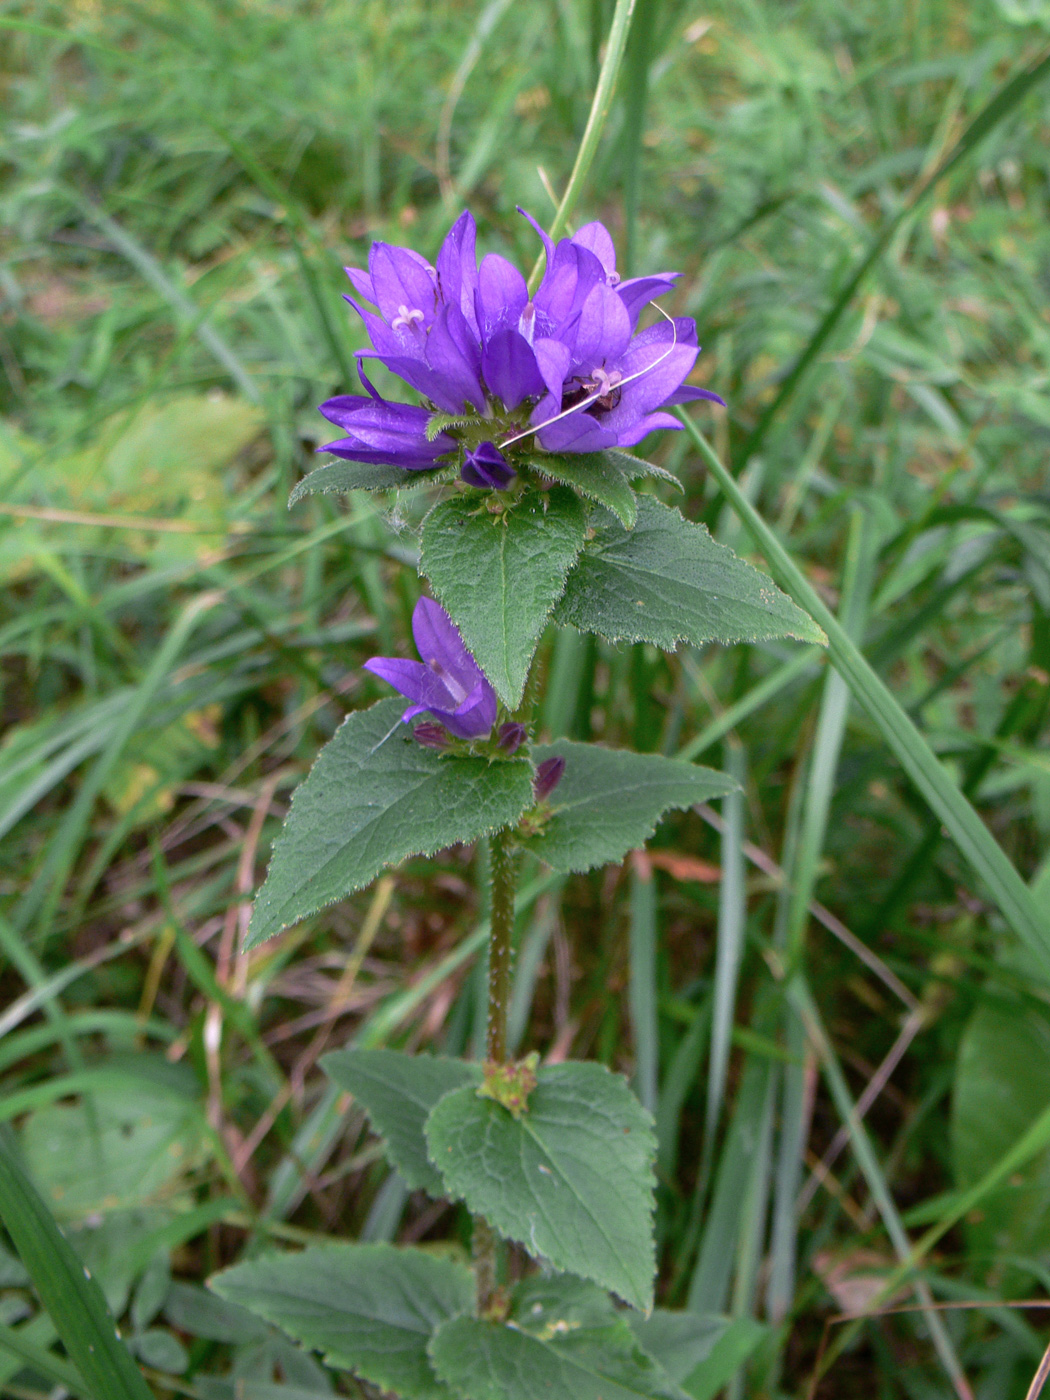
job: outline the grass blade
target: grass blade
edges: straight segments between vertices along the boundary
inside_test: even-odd
[[[904,769],[950,834],[957,847],[985,883],[1002,915],[1050,975],[1050,915],[1042,909],[1021,877],[911,720],[750,502],[715,453],[685,414],[679,415],[722,490],[764,556],[777,583],[823,627],[828,636],[831,660],[879,728]]]
[[[556,241],[564,233],[594,159],[611,106],[617,78],[623,61],[635,0],[617,0],[589,116],[569,180],[549,229],[549,236]],[[530,291],[534,290],[539,281],[543,264],[542,254],[534,268],[529,280]]]
[[[826,313],[774,398],[762,413],[741,451],[741,462],[745,463],[759,451],[785,403],[792,397],[811,366],[818,357],[867,276],[889,246],[898,230],[934,190],[939,182],[974,150],[1038,83],[1050,74],[1050,52],[1044,52],[1007,82],[972,121],[947,155],[884,226]]]
[[[0,1140],[0,1215],[36,1288],[42,1302],[94,1400],[153,1400],[149,1389],[119,1336],[98,1284],[87,1273],[29,1181],[15,1161],[7,1145]]]

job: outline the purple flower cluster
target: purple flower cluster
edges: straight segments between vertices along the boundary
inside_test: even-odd
[[[715,394],[683,384],[699,353],[694,320],[672,317],[639,332],[638,317],[648,304],[671,288],[678,274],[666,273],[621,281],[615,267],[615,251],[609,231],[595,221],[555,245],[529,216],[546,249],[546,273],[532,297],[520,271],[496,253],[477,261],[475,222],[465,211],[449,231],[433,267],[414,251],[379,242],[371,246],[368,270],[346,269],[360,300],[346,296],[364,321],[374,349],[358,352],[360,375],[368,396],[342,395],[323,403],[320,411],[346,435],[320,449],[356,461],[424,470],[457,460],[463,479],[474,486],[503,489],[514,479],[513,448],[574,453],[633,446],[654,429],[681,426],[662,409],[695,399],[719,400]],[[428,408],[381,399],[360,363],[373,357],[423,396]],[[434,411],[456,418],[428,438],[427,425]]]

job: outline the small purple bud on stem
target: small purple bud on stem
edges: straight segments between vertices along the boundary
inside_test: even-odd
[[[414,727],[413,736],[420,745],[427,748],[439,750],[448,747],[450,739],[449,732],[441,724],[434,722],[424,722]]]
[[[533,782],[533,790],[535,799],[538,803],[549,797],[561,780],[565,770],[566,761],[563,757],[557,756],[543,761],[538,767]]]
[[[500,726],[497,736],[497,746],[500,751],[508,756],[513,755],[525,740],[527,732],[525,726],[518,722],[507,722]]]
[[[460,475],[465,482],[475,487],[499,490],[506,489],[515,478],[517,474],[497,447],[491,442],[484,442],[466,454]]]

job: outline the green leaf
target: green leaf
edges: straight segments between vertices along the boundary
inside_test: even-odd
[[[686,1400],[685,1394],[637,1343],[623,1315],[617,1313],[605,1293],[575,1278],[530,1279],[515,1288],[509,1324],[496,1324],[465,1316],[440,1325],[429,1350],[438,1374],[469,1400],[626,1400]]]
[[[179,1177],[200,1164],[203,1144],[203,1127],[199,1104],[142,1075],[114,1073],[115,1083],[103,1084],[82,1103],[51,1104],[28,1116],[20,1137],[25,1165],[58,1219],[70,1220],[110,1210],[145,1205],[175,1193]]]
[[[954,1173],[958,1187],[966,1190],[977,1184],[1050,1106],[1050,1017],[1034,1006],[996,998],[978,1007],[966,1027],[959,1049],[952,1102],[951,1139]],[[979,1255],[993,1260],[1005,1251],[1036,1255],[1050,1248],[1050,1150],[1043,1150],[982,1201],[980,1209],[966,1225],[973,1250]]]
[[[728,643],[786,636],[809,642],[825,642],[824,632],[762,573],[713,540],[705,527],[686,521],[679,512],[647,496],[638,498],[638,521],[633,531],[611,523],[598,530],[581,555],[555,611],[555,621],[617,641],[649,641],[670,652],[681,640],[696,646],[712,641]]]
[[[716,1314],[699,1314],[687,1311],[673,1312],[658,1309],[648,1318],[630,1314],[628,1321],[639,1343],[694,1400],[710,1400],[725,1387],[767,1334],[768,1328],[748,1317],[732,1319]]]
[[[0,1216],[70,1357],[95,1400],[152,1400],[150,1391],[116,1331],[114,1320],[107,1308],[101,1292],[59,1230],[47,1208],[14,1159],[5,1143],[0,1139]]]
[[[483,757],[444,755],[420,746],[398,722],[406,701],[393,698],[349,715],[321,752],[305,782],[296,790],[285,826],[276,841],[265,884],[256,899],[246,947],[252,947],[321,908],[368,884],[384,868],[412,854],[429,854],[458,842],[467,842],[514,821],[532,800],[532,763],[521,758],[491,762]]]
[[[537,764],[556,755],[566,759],[565,773],[549,800],[551,813],[540,830],[518,836],[520,844],[558,870],[583,871],[600,864],[620,862],[629,850],[642,846],[653,833],[659,820],[670,809],[683,809],[734,790],[736,783],[729,776],[685,761],[561,740],[553,744],[533,746],[531,753]]]
[[[422,1251],[385,1245],[335,1244],[309,1248],[297,1254],[271,1255],[235,1266],[211,1278],[209,1285],[219,1296],[257,1313],[307,1347],[321,1351],[330,1366],[351,1369],[361,1377],[408,1400],[452,1400],[452,1391],[435,1375],[427,1356],[427,1344],[438,1324],[473,1309],[474,1279],[467,1267]]]
[[[452,473],[449,469],[415,471],[388,465],[357,462],[338,459],[313,470],[296,484],[287,503],[290,509],[307,495],[321,493],[347,493],[353,490],[411,489],[426,484],[449,480]]]
[[[494,515],[473,495],[461,495],[437,504],[422,526],[420,572],[430,580],[435,594],[459,627],[465,642],[506,706],[513,711],[519,706],[535,647],[583,544],[585,525],[583,507],[571,490],[557,489],[547,492],[528,490],[502,514]]]
[[[568,486],[604,506],[616,515],[626,529],[631,529],[636,522],[638,506],[636,496],[630,485],[631,475],[642,474],[624,470],[623,462],[635,462],[627,454],[608,452],[574,454],[536,454],[528,459],[529,466],[546,476]]]
[[[172,1283],[163,1311],[165,1319],[175,1328],[194,1337],[235,1345],[265,1340],[268,1333],[266,1326],[253,1312],[215,1295],[199,1285],[176,1281]]]
[[[442,1179],[428,1159],[424,1132],[426,1118],[442,1097],[452,1090],[481,1081],[481,1066],[460,1060],[429,1055],[410,1055],[389,1049],[344,1049],[324,1056],[320,1065],[339,1088],[349,1091],[366,1110],[374,1128],[384,1137],[386,1155],[411,1189],[423,1189],[436,1199],[446,1194]]]
[[[652,1306],[655,1260],[651,1226],[655,1142],[651,1119],[621,1077],[594,1063],[567,1063],[541,1068],[526,1111],[517,1118],[492,1099],[479,1097],[471,1086],[456,1090],[442,1098],[425,1124],[428,1150],[451,1196],[464,1199],[471,1210],[483,1214],[498,1231],[561,1269],[590,1278],[645,1312]]]

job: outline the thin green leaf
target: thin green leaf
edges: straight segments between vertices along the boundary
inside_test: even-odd
[[[0,1216],[76,1369],[84,1379],[93,1400],[152,1400],[151,1393],[119,1336],[98,1284],[91,1278],[59,1230],[47,1208],[15,1160],[6,1144],[0,1139]]]
[[[907,773],[946,828],[959,849],[985,883],[1005,919],[1036,956],[1050,978],[1050,914],[1038,905],[1024,881],[903,709],[867,661],[696,428],[683,412],[680,418],[716,478],[721,489],[768,562],[774,576],[789,594],[818,621],[827,634],[831,659],[854,694],[874,720]]]

